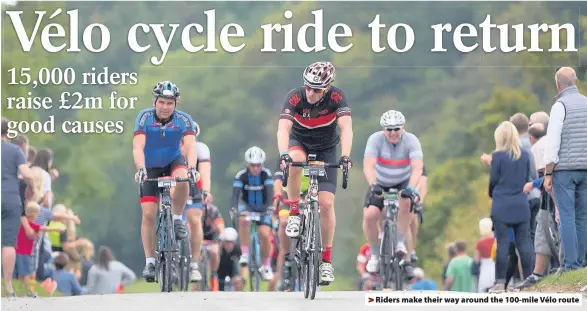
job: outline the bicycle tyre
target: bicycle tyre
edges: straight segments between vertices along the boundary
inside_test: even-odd
[[[314,203],[313,218],[313,230],[314,240],[312,253],[313,255],[312,261],[313,267],[312,280],[313,278],[313,284],[311,288],[310,299],[315,299],[317,289],[320,283],[320,274],[319,269],[322,257],[322,250],[321,227],[320,220],[319,207],[317,202]]]
[[[553,207],[552,211],[549,203],[548,206],[547,213],[541,213],[541,215],[544,226],[542,226],[543,230],[543,234],[545,235],[548,245],[551,251],[552,257],[557,258],[559,257],[560,245],[561,242],[560,237],[560,232],[558,228],[558,224],[556,223],[555,216],[555,212]]]
[[[389,225],[389,221],[384,220],[383,229],[383,236],[380,243],[380,252],[379,271],[381,282],[382,288],[390,288],[388,287],[390,276],[390,265],[391,259],[390,261],[391,254],[393,249],[390,246]]]
[[[189,283],[190,283],[189,279],[190,267],[190,256],[189,243],[188,239],[184,239],[180,245],[179,278],[180,291],[188,291]]]
[[[392,238],[390,239],[392,244],[391,248],[392,250],[391,272],[392,278],[394,281],[394,286],[393,290],[401,290],[403,283],[403,278],[398,259],[399,259],[396,254],[396,247],[398,243],[397,228],[397,224],[393,222],[389,228],[389,233]]]
[[[198,267],[200,271],[201,276],[200,285],[200,291],[209,291],[210,289],[208,281],[208,273],[209,261],[208,256],[206,251],[201,250],[201,254],[200,261],[198,265]]]
[[[304,228],[302,231],[303,234],[301,246],[302,260],[302,274],[303,280],[304,298],[308,299],[310,292],[310,263],[310,258],[309,253],[306,252],[306,247],[310,242],[308,233],[311,232],[311,226],[312,228],[311,219],[312,217],[310,213],[308,213],[304,220]]]
[[[166,228],[165,232],[166,240],[165,251],[163,252],[164,256],[164,263],[165,291],[170,292],[172,291],[173,277],[172,273],[173,267],[172,268],[173,260],[173,251],[169,250],[172,248],[173,242],[175,238],[173,228],[173,224],[169,209],[165,214],[165,222]]]
[[[256,233],[255,238],[255,264],[254,277],[255,275],[254,282],[254,286],[255,292],[259,292],[260,290],[261,274],[259,270],[262,266],[262,261],[260,253],[260,241],[258,240],[258,236]]]

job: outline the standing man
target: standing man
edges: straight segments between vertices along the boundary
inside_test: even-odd
[[[580,94],[576,84],[577,79],[575,71],[569,67],[562,67],[556,72],[555,82],[558,93],[555,97],[556,101],[552,107],[550,114],[550,120],[547,132],[547,140],[550,145],[546,150],[544,160],[546,164],[544,184],[546,190],[554,189],[554,198],[559,214],[562,247],[564,251],[564,271],[583,268],[587,249],[587,99],[584,95]]]
[[[293,89],[286,96],[278,125],[277,138],[277,143],[281,159],[281,166],[282,170],[289,169],[289,177],[287,187],[288,198],[290,199],[290,214],[287,221],[286,234],[292,238],[298,237],[300,233],[301,221],[298,204],[299,205],[302,168],[298,167],[289,167],[288,163],[306,161],[309,153],[316,154],[316,161],[336,162],[336,147],[340,142],[341,148],[340,165],[343,170],[349,170],[351,166],[350,156],[353,137],[351,111],[347,104],[346,96],[342,90],[332,85],[335,79],[335,67],[329,62],[315,62],[304,69],[303,76],[304,86]],[[327,285],[334,281],[334,274],[331,262],[331,254],[336,222],[334,208],[334,199],[337,186],[337,180],[338,172],[336,168],[327,168],[327,176],[318,177],[320,214],[323,244],[322,262],[319,268],[321,285]],[[340,138],[337,132],[337,124],[340,129]]]

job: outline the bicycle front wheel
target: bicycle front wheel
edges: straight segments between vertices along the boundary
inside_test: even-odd
[[[389,288],[390,272],[391,265],[390,264],[393,252],[393,248],[391,245],[390,227],[388,222],[384,220],[383,231],[383,236],[381,240],[380,248],[380,252],[379,271],[381,282],[381,288]]]
[[[313,216],[313,247],[312,256],[310,260],[313,267],[312,276],[313,283],[311,288],[310,299],[314,299],[316,295],[317,289],[320,282],[320,275],[319,268],[321,263],[322,251],[322,244],[321,229],[320,216],[318,210],[318,203],[314,203]]]

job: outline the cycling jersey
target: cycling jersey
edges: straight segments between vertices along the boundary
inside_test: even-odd
[[[204,240],[214,240],[218,235],[218,226],[224,224],[224,220],[222,215],[218,207],[212,204],[206,204],[207,208],[202,212],[202,224],[203,234]]]
[[[307,176],[302,175],[300,191],[306,193],[309,187],[309,177]],[[274,174],[274,179],[277,180],[282,180],[283,182],[284,177],[284,173],[283,173],[278,164],[278,167]],[[287,187],[284,186],[283,188],[282,186],[282,190],[287,192]]]
[[[193,125],[193,121],[190,115],[176,109],[172,114],[169,121],[163,125],[155,113],[155,108],[151,107],[140,111],[136,119],[134,129],[134,135],[138,135],[142,134],[146,135],[146,144],[144,150],[146,168],[161,168],[167,166],[181,156],[180,144],[183,136],[188,135],[195,135],[195,130]]]
[[[413,160],[423,160],[423,154],[419,139],[413,134],[408,132],[404,132],[400,140],[397,144],[392,144],[385,136],[383,131],[378,131],[370,136],[367,142],[365,150],[364,157],[376,158],[376,164],[375,169],[377,184],[386,187],[390,187],[404,183],[410,178],[411,172],[410,162]]]
[[[273,195],[273,180],[271,171],[266,168],[262,168],[261,172],[257,176],[253,176],[247,168],[242,168],[236,175],[233,184],[233,198],[231,206],[235,207],[237,206],[242,194],[242,201],[253,211],[259,212],[266,211],[266,208],[272,205]]]
[[[348,107],[346,98],[343,91],[333,85],[320,102],[313,104],[308,103],[306,96],[305,87],[300,87],[292,90],[286,95],[282,111],[280,115],[280,119],[287,119],[293,121],[293,127],[290,136],[302,144],[308,149],[313,150],[325,150],[334,147],[339,143],[340,139],[336,129],[337,127],[336,121],[338,117],[351,115],[351,109]]]

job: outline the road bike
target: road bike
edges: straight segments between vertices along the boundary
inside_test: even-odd
[[[399,200],[400,194],[398,189],[392,188],[383,193],[383,206],[385,210],[385,215],[382,224],[382,235],[380,241],[380,253],[379,268],[380,282],[377,286],[381,288],[389,288],[389,282],[394,281],[394,290],[402,290],[405,274],[403,268],[404,260],[396,255],[396,249],[398,241],[397,228],[397,221],[399,205]],[[421,224],[423,221],[423,214],[420,206],[414,207],[414,198],[410,196],[412,212],[418,213]]]
[[[179,264],[179,258],[178,254],[180,247],[178,242],[175,237],[174,222],[172,217],[170,189],[175,186],[177,182],[190,182],[190,194],[192,193],[195,186],[191,178],[167,177],[149,178],[140,181],[140,197],[143,198],[143,186],[145,182],[157,182],[159,191],[158,205],[159,205],[156,227],[157,246],[155,252],[155,266],[156,270],[155,281],[159,283],[161,292],[171,292],[173,283],[179,283],[179,278],[177,275],[177,268]]]
[[[316,160],[316,154],[309,154],[306,162],[294,162],[290,163],[290,167],[302,167],[304,176],[309,176],[309,189],[304,208],[301,215],[303,227],[299,238],[294,239],[296,244],[295,260],[298,270],[298,274],[301,278],[300,280],[304,293],[304,297],[314,299],[315,297],[318,285],[329,285],[319,281],[319,268],[322,256],[322,242],[320,216],[320,210],[318,198],[318,177],[322,177],[327,176],[326,172],[326,168],[340,168],[340,163],[328,163]],[[342,188],[346,190],[348,181],[348,169],[344,166]],[[289,167],[284,173],[284,186],[287,186],[289,171]]]
[[[209,259],[208,250],[209,244],[206,244],[202,243],[200,253],[200,260],[198,264],[199,270],[201,274],[202,278],[200,282],[200,291],[208,291],[210,290],[210,286],[208,283],[209,279],[208,277]]]
[[[546,226],[542,226],[543,230],[542,234],[546,236],[547,243],[551,251],[552,256],[551,257],[555,265],[562,266],[563,262],[562,256],[564,255],[560,251],[560,245],[561,243],[559,227],[556,221],[556,216],[555,207],[550,196],[547,194],[543,196],[543,200],[546,200],[546,208],[549,213],[541,213],[544,218],[542,221]]]
[[[248,247],[249,254],[248,258],[249,290],[252,292],[260,292],[260,287],[261,275],[260,270],[262,267],[262,261],[260,247],[260,243],[257,231],[257,223],[261,222],[265,216],[269,212],[253,212],[247,211],[246,214],[241,215],[250,223],[249,249]]]

